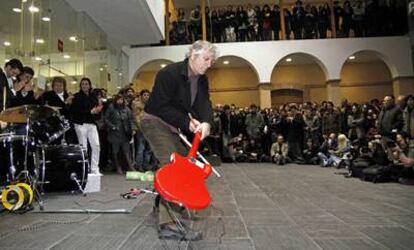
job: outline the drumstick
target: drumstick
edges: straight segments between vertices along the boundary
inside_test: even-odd
[[[193,145],[187,140],[187,139],[180,131],[178,134],[180,137],[185,143],[186,144],[190,147]],[[202,154],[197,151],[197,156],[204,161],[204,163],[211,165],[208,161],[204,158]],[[220,173],[212,166],[212,170],[217,177],[221,177]]]
[[[5,110],[6,106],[6,87],[3,87],[3,110]]]

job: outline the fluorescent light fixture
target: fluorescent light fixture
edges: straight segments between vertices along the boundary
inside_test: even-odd
[[[40,44],[44,44],[44,39],[38,38],[40,39],[36,39],[36,43]]]
[[[51,18],[47,16],[43,16],[45,17],[42,17],[42,20],[46,22],[52,21],[51,20]]]
[[[228,65],[230,62],[228,60],[226,60],[222,62],[224,63],[222,64]]]
[[[292,60],[292,58],[286,58],[286,62],[291,62]]]
[[[4,43],[4,46],[10,46],[12,44],[8,41],[4,41],[3,45]]]
[[[161,64],[160,67],[162,68],[166,67],[166,64]]]
[[[77,42],[78,40],[77,36],[70,36],[69,39],[70,41]]]
[[[12,8],[13,12],[20,13],[23,11],[19,8],[13,8],[13,10]]]
[[[350,55],[349,60],[354,60],[355,58],[355,56],[351,56]]]
[[[33,5],[32,4],[29,8],[29,11],[33,13],[35,13],[39,12],[39,8]]]
[[[70,55],[66,54],[62,56],[64,57],[62,58],[69,59],[71,58]]]
[[[38,61],[42,61],[42,58],[40,57],[35,57],[35,60]]]

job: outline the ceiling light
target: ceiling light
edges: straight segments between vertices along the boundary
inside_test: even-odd
[[[42,20],[46,22],[48,22],[52,19],[50,17],[44,16],[46,17],[42,17]]]
[[[122,76],[122,72],[121,72],[117,75]]]
[[[35,60],[38,61],[42,61],[42,58],[40,57],[35,57]]]
[[[102,71],[105,69],[101,67],[99,70]]]
[[[6,64],[8,62],[11,60],[9,59],[6,59],[4,60]]]
[[[71,36],[70,38],[69,36],[69,40],[75,42],[79,41],[78,40],[77,36]]]
[[[27,0],[22,0],[23,3],[27,2]]]
[[[75,80],[71,81],[71,84],[77,84],[77,82],[78,81]]]
[[[44,39],[39,39],[41,38],[37,39],[36,38],[36,43],[40,44],[44,44]]]
[[[121,89],[121,86],[118,86],[115,88],[120,89]]]
[[[226,60],[222,62],[224,63],[222,64],[228,65],[230,62]]]
[[[286,58],[286,62],[291,62],[292,60],[292,58]]]
[[[19,8],[13,8],[12,10],[17,13],[21,13],[23,11]]]
[[[8,41],[4,41],[3,45],[4,43],[4,46],[10,46],[12,44]]]
[[[32,4],[29,8],[29,11],[33,13],[39,12],[39,8],[33,5]]]
[[[355,56],[351,56],[350,55],[349,60],[354,60],[355,58]]]
[[[69,56],[71,55],[66,54],[62,57],[66,59],[72,58]]]
[[[166,64],[161,64],[160,67],[162,68],[166,67]]]

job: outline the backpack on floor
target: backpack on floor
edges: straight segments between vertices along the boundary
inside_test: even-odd
[[[362,170],[362,174],[361,179],[364,181],[369,181],[375,183],[382,182],[386,182],[390,180],[390,167],[388,166],[384,166],[376,165],[364,169]]]

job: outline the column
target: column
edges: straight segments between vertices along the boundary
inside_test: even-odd
[[[271,98],[271,91],[272,87],[271,83],[260,83],[259,86],[259,95],[260,107],[261,109],[266,108],[270,108],[272,107]]]
[[[170,27],[170,21],[169,4],[169,0],[165,0],[165,43],[166,45],[170,45],[170,39],[169,35]]]
[[[414,94],[414,76],[409,76],[411,77],[397,77],[393,79],[393,95],[396,97],[403,95]]]
[[[341,79],[333,79],[327,81],[327,100],[333,102],[335,106],[339,106],[341,103],[340,81],[340,80]]]
[[[201,12],[202,28],[202,40],[206,41],[207,39],[207,34],[206,23],[206,19],[205,6],[206,8],[205,0],[200,0]]]
[[[281,33],[281,40],[285,40],[286,38],[286,27],[284,15],[284,0],[280,0],[279,2],[280,12],[280,17]]]

